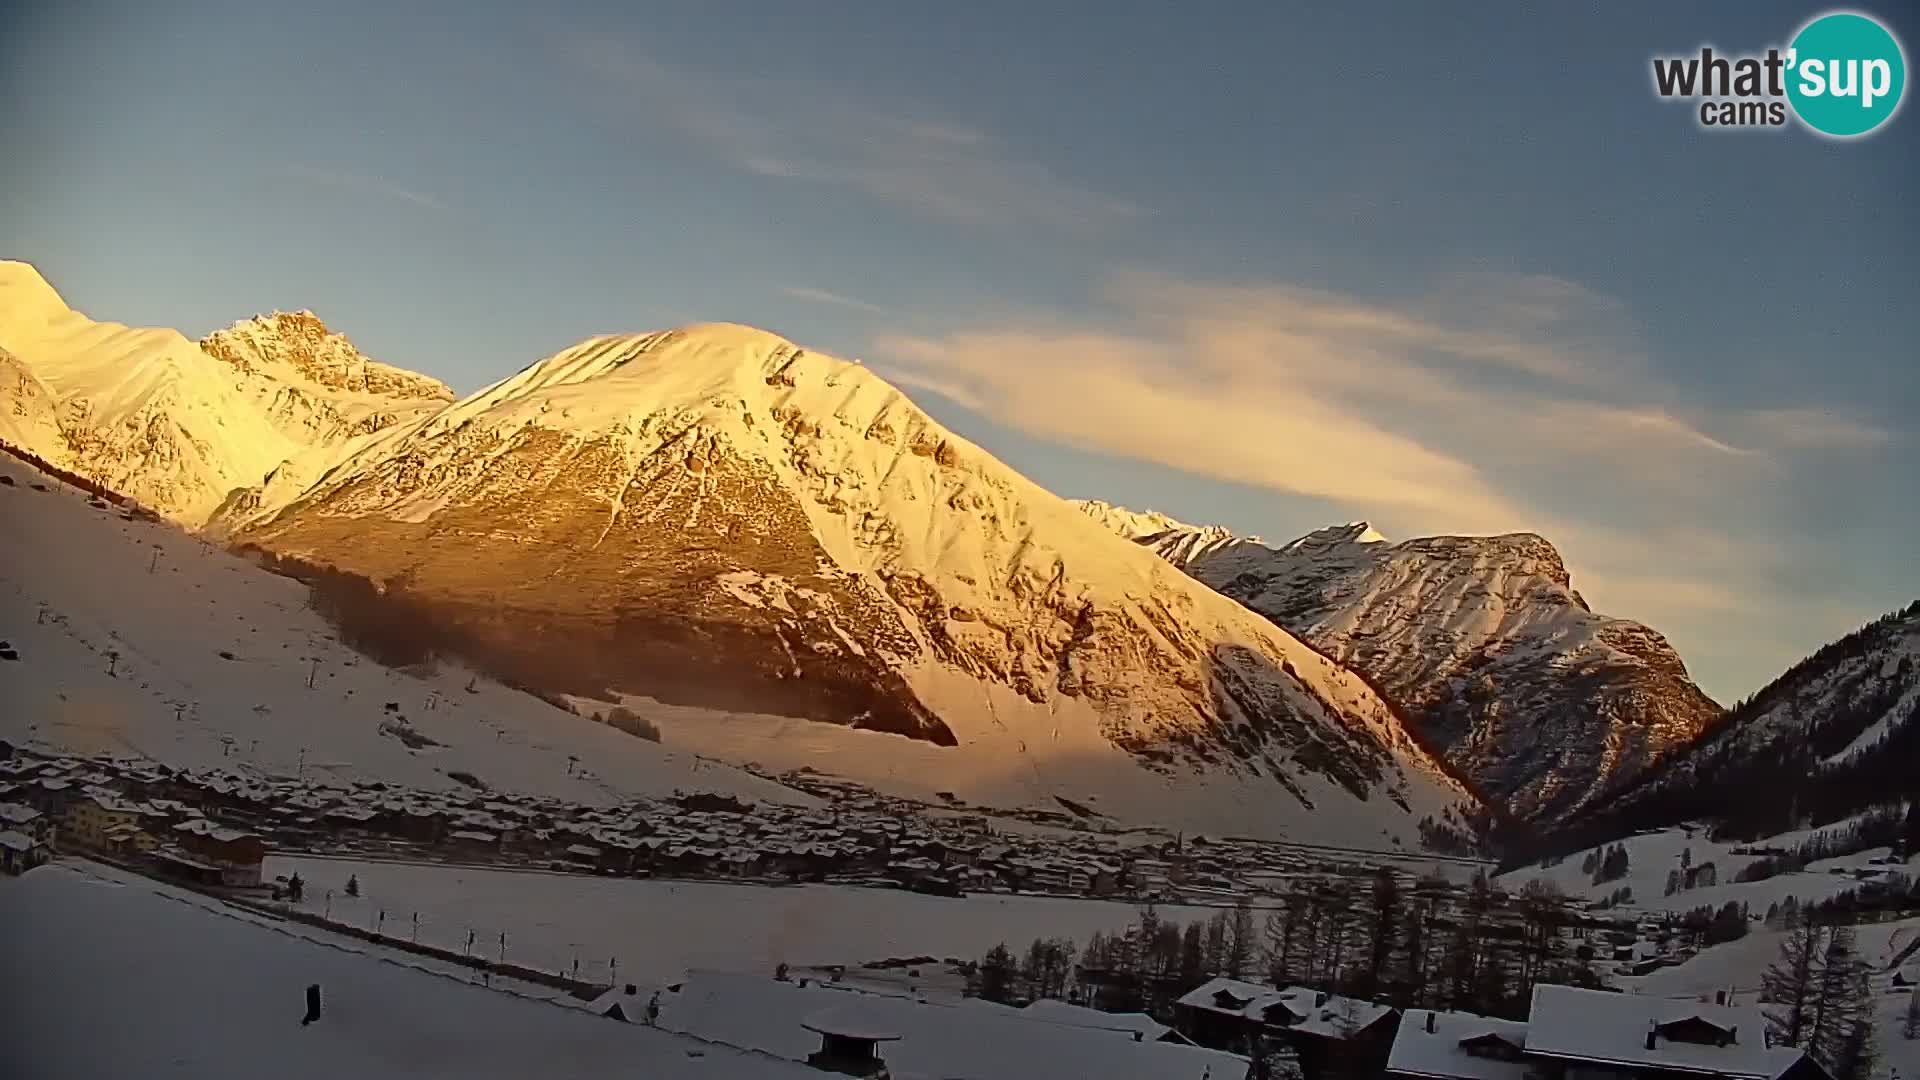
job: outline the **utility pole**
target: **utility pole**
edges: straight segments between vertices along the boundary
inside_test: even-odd
[[[306,683],[308,689],[314,689],[316,684],[317,669],[319,665],[319,660],[316,656],[312,661],[308,677]]]
[[[160,550],[156,544],[153,551],[149,569],[149,574],[153,574],[156,570],[157,566],[157,562],[160,555]]]

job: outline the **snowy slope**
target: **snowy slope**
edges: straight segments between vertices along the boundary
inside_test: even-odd
[[[72,310],[29,264],[0,261],[0,345],[27,369],[57,404],[57,441],[42,423],[22,435],[36,440],[23,448],[189,523],[201,520],[234,488],[255,484],[298,448],[239,393],[220,364],[176,331],[96,322]]]
[[[806,797],[728,767],[638,739],[462,671],[402,672],[380,667],[337,642],[332,628],[309,608],[305,588],[168,526],[135,518],[86,498],[8,457],[0,459],[0,521],[0,632],[21,654],[0,673],[0,736],[17,744],[145,756],[178,767],[221,766],[273,774],[372,779],[430,789],[457,789],[450,772],[468,772],[492,786],[595,804],[683,789],[717,791],[759,800],[798,802]],[[441,745],[411,749],[386,729],[388,702],[395,702],[415,730]],[[570,776],[570,756],[585,764]]]
[[[0,386],[8,398],[0,438],[192,526],[202,523],[233,491],[256,487],[291,458],[306,455],[313,468],[343,441],[442,407],[454,397],[444,384],[367,359],[308,312],[267,316],[237,324],[196,344],[173,330],[133,328],[95,321],[72,310],[31,265],[0,261]]]
[[[18,879],[0,879],[0,952],[9,973],[33,972],[32,992],[17,982],[6,996],[7,1029],[16,1035],[8,1053],[9,1075],[24,1077],[175,1077],[218,1080],[271,1076],[297,1080],[445,1077],[463,1080],[640,1076],[690,1080],[800,1080],[821,1075],[802,1065],[601,1017],[565,1003],[519,996],[427,970],[420,958],[253,915],[211,899],[81,863],[42,867]],[[305,987],[314,982],[322,986],[322,1017],[303,1027]]]
[[[1825,823],[1864,809],[1920,796],[1914,762],[1920,759],[1920,601],[1822,648],[1731,711],[1722,722],[1627,794],[1613,811],[1624,821],[1656,823],[1700,817],[1728,820],[1744,828],[1768,825],[1775,814],[1794,825],[1807,818]],[[1750,799],[1754,790],[1768,790],[1769,800]]]
[[[857,764],[869,770],[900,748],[918,786],[946,782],[945,762],[960,766],[948,789],[1018,786],[1044,799],[1055,766],[1074,777],[1070,798],[1100,793],[1099,776],[1125,775],[1157,802],[1189,779],[1227,775],[1258,825],[1342,818],[1358,838],[1412,837],[1414,823],[1466,798],[1363,682],[1289,635],[1112,533],[939,425],[872,372],[744,326],[706,325],[659,333],[590,339],[435,414],[367,435],[308,491],[267,487],[234,501],[217,522],[238,540],[404,586],[520,681],[590,696],[645,695],[665,701],[800,717],[913,738],[866,741]],[[928,747],[972,747],[985,752],[926,755]]]
[[[1884,874],[1920,871],[1920,856],[1902,864],[1877,864],[1872,861],[1889,856],[1889,848],[1873,848],[1808,863],[1803,869],[1749,882],[1735,881],[1740,871],[1764,858],[1753,850],[1794,851],[1809,840],[1833,836],[1845,823],[1830,826],[1831,832],[1808,828],[1749,842],[1713,840],[1703,828],[1678,827],[1641,833],[1555,859],[1551,865],[1521,867],[1497,878],[1502,886],[1516,891],[1528,881],[1539,879],[1553,883],[1568,896],[1599,901],[1624,888],[1631,891],[1631,899],[1618,907],[1624,911],[1683,913],[1704,906],[1719,907],[1730,901],[1745,903],[1756,917],[1791,896],[1804,904],[1826,900],[1862,885],[1855,871]],[[1596,883],[1583,867],[1588,855],[1602,855],[1616,844],[1628,853],[1628,873],[1619,879]],[[1717,883],[1666,893],[1670,873],[1712,864]]]
[[[1092,516],[1134,532],[1135,539],[1200,580],[1267,616],[1366,677],[1420,724],[1430,744],[1515,815],[1545,823],[1564,822],[1700,733],[1721,711],[1690,682],[1681,659],[1660,635],[1643,625],[1594,614],[1579,596],[1557,551],[1540,536],[1435,537],[1392,543],[1364,521],[1322,529],[1277,548],[1215,527],[1184,526],[1139,536],[1141,516],[1107,507]]]

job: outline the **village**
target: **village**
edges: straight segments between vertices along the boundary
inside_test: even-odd
[[[260,864],[268,851],[329,852],[431,861],[505,865],[614,876],[713,878],[762,882],[832,882],[960,895],[996,891],[1140,901],[1229,904],[1248,895],[1275,894],[1299,874],[1368,873],[1374,855],[1239,839],[1190,837],[1155,829],[1113,831],[1064,812],[1024,810],[1008,814],[910,802],[816,773],[785,774],[777,779],[820,803],[815,808],[743,801],[701,792],[598,808],[472,786],[450,791],[414,791],[380,782],[275,777],[213,769],[179,770],[141,759],[11,751],[0,763],[0,803],[13,804],[5,848],[10,866],[44,861],[55,845],[142,860],[162,874],[227,886],[260,886]],[[1490,864],[1446,856],[1408,856],[1409,861],[1443,866],[1461,878]]]

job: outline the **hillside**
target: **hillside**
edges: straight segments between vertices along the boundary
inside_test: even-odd
[[[1568,821],[1698,735],[1721,710],[1690,681],[1682,660],[1659,634],[1643,625],[1594,613],[1575,590],[1560,554],[1540,536],[1434,537],[1392,543],[1364,521],[1322,529],[1277,548],[1223,529],[1179,524],[1148,532],[1164,515],[1141,515],[1100,504],[1081,504],[1083,509],[1212,587],[1255,610],[1361,674],[1410,716],[1431,746],[1516,817],[1551,826]]]
[[[1713,819],[1734,835],[1753,836],[1780,829],[1831,822],[1872,808],[1920,798],[1920,601],[1825,646],[1737,706],[1695,743],[1626,794],[1595,827],[1621,829],[1693,819]]]
[[[342,645],[334,628],[310,608],[307,589],[169,526],[94,500],[8,456],[0,459],[0,628],[19,659],[0,663],[0,737],[13,743],[89,753],[125,753],[185,768],[218,767],[277,775],[379,781],[427,789],[460,789],[457,773],[491,786],[601,806],[633,796],[702,789],[759,800],[806,802],[805,796],[731,768],[622,733],[450,665],[393,671]]]
[[[866,755],[906,755],[916,776],[964,790],[1098,798],[1110,778],[1124,788],[1221,776],[1244,798],[1271,791],[1248,828],[1337,807],[1362,836],[1411,836],[1418,819],[1468,801],[1364,684],[1289,636],[1111,534],[932,420],[870,371],[743,326],[707,325],[654,334],[590,339],[430,417],[380,432],[284,507],[268,494],[219,521],[237,541],[366,577],[459,631],[461,649],[525,683],[599,699],[635,694],[670,703],[803,718],[965,751],[931,757],[905,740],[868,746]]]

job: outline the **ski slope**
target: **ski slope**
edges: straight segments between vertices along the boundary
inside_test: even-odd
[[[0,521],[0,633],[21,655],[0,670],[0,739],[48,749],[139,756],[177,767],[218,766],[275,775],[382,781],[438,791],[461,786],[449,773],[467,772],[492,787],[598,805],[685,788],[788,803],[808,803],[808,797],[734,768],[627,735],[457,668],[396,672],[364,658],[336,640],[328,624],[307,606],[307,589],[162,523],[132,518],[11,458],[0,458]],[[412,748],[383,728],[391,701],[417,732],[441,745]]]

